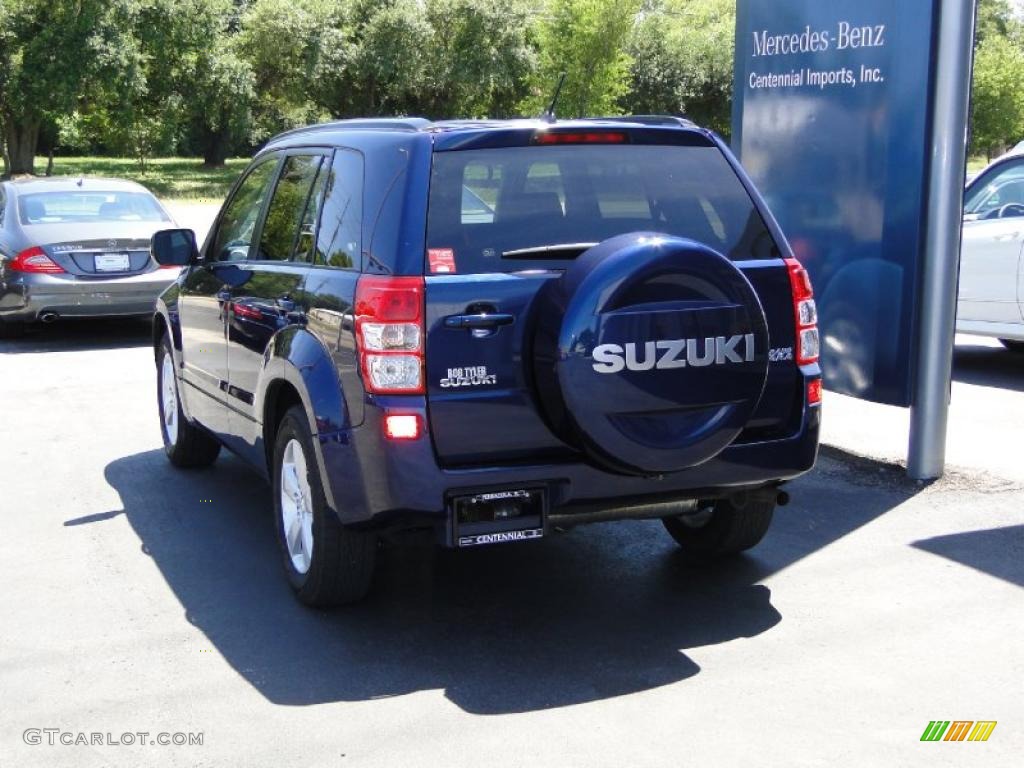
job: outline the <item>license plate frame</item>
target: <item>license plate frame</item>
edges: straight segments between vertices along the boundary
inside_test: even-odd
[[[96,253],[94,256],[94,267],[96,272],[101,273],[127,272],[131,269],[129,253]]]
[[[448,498],[449,519],[449,546],[460,548],[544,538],[548,503],[546,488],[528,487],[515,489],[481,489],[467,493],[462,492]],[[461,504],[478,500],[493,502],[504,499],[527,501],[526,515],[504,519],[491,519],[486,521],[472,522],[460,520],[459,509]]]

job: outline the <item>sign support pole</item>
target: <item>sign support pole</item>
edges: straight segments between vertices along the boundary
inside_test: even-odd
[[[922,480],[939,478],[944,470],[958,281],[962,220],[963,191],[966,168],[966,143],[974,40],[975,0],[940,0],[929,180],[926,247],[922,270],[922,289],[920,301],[917,371],[911,415],[908,456],[908,473],[911,478]]]

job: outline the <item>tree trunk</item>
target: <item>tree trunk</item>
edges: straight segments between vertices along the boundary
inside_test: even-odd
[[[29,174],[34,174],[34,162],[39,136],[39,124],[35,121],[17,122],[9,118],[4,121],[5,131],[5,147],[7,158],[6,170],[8,175]]]
[[[214,168],[224,166],[227,154],[227,143],[225,133],[221,131],[207,133],[203,152],[204,166]]]
[[[51,177],[53,172],[54,158],[54,151],[52,147],[48,150],[48,159],[45,174],[46,177]]]

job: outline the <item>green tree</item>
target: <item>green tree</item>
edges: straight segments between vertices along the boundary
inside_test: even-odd
[[[240,57],[240,17],[247,3],[230,0],[142,0],[134,30],[140,64],[107,101],[106,108],[112,117],[108,141],[116,148],[143,158],[151,151],[184,148],[202,155],[207,166],[221,166],[230,153],[249,146],[253,104],[253,76],[249,64]]]
[[[256,97],[253,120],[253,139],[262,140],[284,129],[315,122],[328,115],[316,102],[314,81],[321,69],[320,62],[325,44],[332,45],[338,43],[333,32],[340,32],[345,19],[345,13],[331,13],[329,5],[344,12],[346,6],[341,3],[328,3],[321,0],[256,0],[241,17],[241,28],[238,40],[238,52],[251,68]]]
[[[1019,86],[1024,80],[1024,53],[1019,44],[999,35],[989,35],[976,48],[972,97],[973,113],[972,118],[972,149],[991,158],[993,152],[1020,139],[1024,132],[1024,90]]]
[[[531,95],[522,104],[523,111],[536,114],[546,107],[561,74],[565,72],[566,78],[557,109],[559,114],[576,117],[621,113],[620,100],[628,91],[631,60],[624,47],[632,30],[641,6],[640,0],[549,0],[543,11],[537,30],[540,51],[539,64]]]
[[[649,6],[631,34],[627,47],[631,59],[630,86],[621,103],[625,111],[637,114],[680,114],[726,135],[730,133],[735,22],[735,0],[658,0]]]
[[[348,111],[355,115],[408,114],[418,111],[421,95],[427,83],[427,69],[430,63],[430,49],[431,32],[424,7],[416,0],[388,0],[381,2],[370,1],[356,9],[356,21],[353,31],[355,42],[352,53],[350,76],[351,94]]]
[[[979,44],[990,36],[1007,37],[1016,23],[1011,5],[1009,0],[978,0],[977,4],[976,39]]]
[[[418,0],[351,0],[341,3],[324,0],[317,8],[318,28],[314,34],[315,46],[309,48],[303,58],[305,65],[312,74],[306,78],[307,103],[315,104],[323,114],[337,117],[411,114],[422,110],[428,86],[427,69],[430,63],[431,30],[423,3]]]
[[[426,15],[431,31],[429,63],[425,73],[426,88],[421,106],[425,115],[437,117],[504,117],[514,114],[517,106],[528,94],[530,79],[536,68],[537,54],[530,27],[531,4],[523,0],[426,0]]]
[[[211,167],[223,166],[228,156],[249,143],[255,97],[253,76],[250,66],[236,54],[232,37],[223,32],[218,36],[216,47],[205,52],[198,60],[198,75],[193,87],[187,114],[188,135],[204,159],[204,165]]]
[[[183,71],[183,57],[187,56],[187,35],[193,3],[183,0],[150,0],[126,9],[124,24],[131,29],[119,52],[120,60],[109,76],[79,97],[86,133],[106,149],[135,157],[144,165],[147,158],[157,153],[169,153],[174,150],[181,123],[183,81],[189,73]],[[59,119],[66,136],[75,126]]]
[[[74,111],[77,102],[91,81],[116,68],[126,47],[131,47],[130,25],[126,26],[128,0],[5,0],[0,6],[0,131],[3,137],[6,174],[32,173],[41,129]]]

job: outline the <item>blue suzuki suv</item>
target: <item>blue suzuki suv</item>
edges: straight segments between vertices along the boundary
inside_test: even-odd
[[[749,179],[716,135],[671,116],[586,120],[430,121],[414,119],[340,121],[291,131],[269,141],[235,185],[201,249],[189,230],[164,230],[153,236],[152,254],[159,263],[186,267],[158,302],[154,331],[160,415],[166,454],[180,468],[210,465],[223,445],[254,465],[272,483],[277,532],[287,576],[302,603],[323,607],[360,599],[370,587],[379,536],[409,529],[433,530],[442,546],[465,547],[541,538],[556,527],[627,518],[661,518],[669,534],[696,560],[748,550],[764,537],[776,505],[788,499],[781,485],[813,467],[818,445],[821,389],[815,307],[810,282]]]

